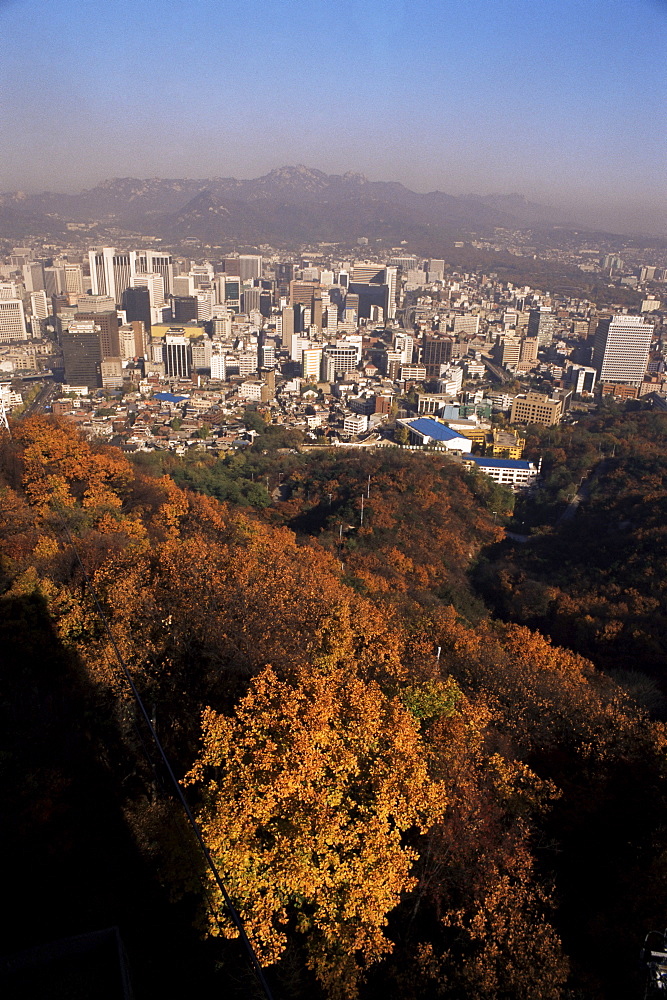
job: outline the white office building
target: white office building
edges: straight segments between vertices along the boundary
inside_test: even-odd
[[[14,341],[19,341],[27,339],[27,330],[23,303],[21,299],[0,298],[0,343],[8,343]]]
[[[597,326],[593,356],[593,367],[597,370],[600,382],[640,385],[647,371],[648,359],[654,326],[644,322],[641,316],[620,315],[613,318],[602,320]]]

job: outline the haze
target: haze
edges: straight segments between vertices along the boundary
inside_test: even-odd
[[[661,0],[544,0],[471,0],[467,1],[342,0],[307,4],[290,0],[245,0],[244,4],[190,0],[176,4],[145,0],[141,3],[0,0],[0,22],[6,42],[0,72],[4,96],[0,118],[4,150],[0,189],[79,191],[112,176],[162,177],[257,176],[283,164],[304,163],[330,173],[361,171],[371,179],[397,180],[418,191],[438,189],[454,194],[519,192],[530,199],[562,208],[570,220],[650,233],[667,234],[666,148],[664,130],[667,5]]]

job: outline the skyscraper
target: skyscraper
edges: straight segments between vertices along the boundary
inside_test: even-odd
[[[135,251],[118,251],[114,248],[105,247],[91,250],[89,254],[92,294],[97,295],[108,295],[112,297],[117,305],[121,305],[123,292],[129,287],[136,272],[137,255]]]
[[[439,377],[441,372],[441,367],[451,362],[453,342],[450,338],[436,338],[424,336],[422,343],[422,356],[421,360],[426,369],[426,373],[428,377]]]
[[[92,321],[98,329],[101,354],[103,359],[111,357],[116,358],[120,356],[119,324],[117,313],[111,310],[98,312],[94,311],[85,312],[81,311],[74,315],[76,321]]]
[[[27,332],[23,302],[19,299],[0,297],[0,343],[5,343],[27,339]]]
[[[44,290],[38,290],[30,295],[32,315],[38,320],[46,320],[48,316],[48,300]]]
[[[64,268],[65,274],[65,289],[67,293],[74,295],[84,295],[83,273],[82,268],[79,264],[65,264]]]
[[[172,255],[161,252],[156,252],[147,250],[137,252],[136,265],[136,273],[149,274],[158,274],[162,276],[163,282],[164,296],[172,294],[173,290],[174,267]]]
[[[143,322],[145,331],[149,333],[151,329],[151,308],[150,289],[146,287],[137,286],[126,289],[123,295],[123,307],[126,313],[128,322],[139,321]]]
[[[64,267],[44,267],[43,272],[46,292],[49,297],[56,295],[63,295],[66,291],[66,277]]]
[[[634,385],[640,385],[647,371],[648,359],[654,326],[644,322],[641,316],[622,315],[600,321],[597,328],[593,354],[593,366],[598,373],[600,381]]]
[[[73,321],[67,330],[63,331],[61,338],[66,379],[69,384],[77,386],[86,386],[93,389],[101,386],[101,369],[102,355],[100,343],[100,331],[93,319]]]
[[[166,376],[180,378],[189,378],[191,373],[192,359],[190,344],[184,335],[174,334],[167,334],[163,346],[163,358]]]
[[[173,301],[173,307],[174,321],[179,324],[197,321],[197,298],[194,296],[174,296]]]
[[[528,337],[537,337],[539,346],[548,346],[551,342],[554,335],[556,323],[556,319],[552,312],[550,307],[542,307],[530,309],[527,333]]]
[[[138,273],[133,277],[131,282],[132,288],[148,288],[150,299],[150,307],[155,308],[161,307],[164,303],[165,299],[164,290],[164,280],[162,275],[156,272],[149,273]]]
[[[245,255],[241,254],[239,258],[239,276],[243,282],[255,278],[261,278],[262,272],[262,259],[261,255]]]
[[[30,262],[23,265],[23,275],[26,291],[31,292],[36,292],[45,289],[44,267],[40,262]]]

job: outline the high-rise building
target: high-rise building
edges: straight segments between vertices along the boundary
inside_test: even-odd
[[[149,273],[136,273],[132,279],[131,288],[146,288],[149,293],[151,308],[158,308],[164,305],[165,300],[164,287],[164,279],[162,275],[156,272]]]
[[[367,261],[363,262],[355,261],[352,268],[351,281],[357,283],[384,283],[384,268],[379,264]]]
[[[578,365],[573,365],[566,371],[565,381],[566,385],[570,388],[574,394],[588,393],[592,394],[595,388],[596,374],[595,368]]]
[[[45,288],[47,296],[62,295],[66,293],[66,277],[64,267],[46,267],[43,269]]]
[[[166,334],[163,346],[163,360],[165,367],[165,374],[170,377],[189,378],[191,373],[192,361],[191,348],[186,336],[177,334]]]
[[[530,310],[527,332],[528,337],[537,337],[539,346],[547,346],[552,342],[556,326],[556,316],[552,313],[551,307],[544,306]]]
[[[256,278],[261,278],[262,272],[262,259],[261,255],[245,255],[241,254],[239,258],[239,276],[243,282]]]
[[[383,279],[382,284],[386,285],[388,289],[386,309],[385,316],[390,319],[394,318],[396,314],[397,299],[398,293],[398,269],[395,267],[385,267],[383,274]]]
[[[65,278],[65,291],[70,295],[76,296],[84,294],[83,271],[81,265],[77,264],[64,264]]]
[[[24,309],[22,300],[13,298],[0,298],[0,343],[8,343],[14,341],[19,341],[27,339],[27,330]]]
[[[224,312],[214,317],[213,324],[213,334],[217,337],[221,337],[224,339],[229,339],[232,335],[232,314]]]
[[[100,343],[100,331],[93,319],[75,321],[69,324],[69,328],[61,334],[61,344],[63,352],[65,372],[65,379],[70,385],[87,387],[92,389],[101,387],[101,371],[102,355]]]
[[[191,341],[191,358],[192,368],[197,371],[200,370],[210,370],[212,353],[212,343],[207,336]]]
[[[124,360],[131,360],[138,356],[135,347],[135,331],[131,324],[120,326],[119,332],[120,357]]]
[[[115,311],[115,303],[112,297],[104,295],[84,295],[77,298],[77,307],[80,312],[91,313],[97,313]]]
[[[476,314],[463,314],[454,317],[453,331],[455,335],[477,336],[479,332],[480,320],[480,315]]]
[[[600,381],[621,384],[640,385],[647,371],[649,351],[654,330],[653,324],[644,323],[641,316],[620,315],[613,318],[600,321],[596,333],[592,363],[597,372]]]
[[[49,314],[48,309],[48,299],[44,290],[40,290],[32,293],[30,297],[32,315],[39,320],[46,320]]]
[[[414,346],[414,338],[409,334],[403,332],[396,334],[394,340],[394,349],[401,353],[401,364],[408,365],[412,363]]]
[[[518,339],[505,335],[499,345],[499,360],[501,365],[509,370],[514,371],[519,366],[521,348],[521,344]]]
[[[307,380],[319,381],[322,363],[322,359],[323,351],[322,347],[310,346],[302,351],[302,377]]]
[[[172,255],[161,252],[156,252],[147,250],[138,252],[136,262],[136,273],[158,274],[162,276],[163,282],[163,291],[165,296],[173,294],[174,264]]]
[[[453,341],[449,338],[436,338],[424,336],[422,343],[422,354],[421,361],[426,369],[427,377],[440,377],[441,366],[449,364],[452,357]]]
[[[196,292],[195,298],[197,303],[197,314],[196,316],[197,322],[208,322],[212,319],[215,302],[215,294],[213,290],[207,290],[201,289]]]
[[[563,412],[563,399],[556,397],[552,397],[532,391],[515,396],[511,404],[510,417],[510,423],[537,424],[548,426],[552,426],[560,422]]]
[[[413,255],[404,254],[406,255],[400,255],[392,256],[389,261],[389,265],[397,268],[401,268],[404,272],[410,270],[418,270],[420,259]]]
[[[174,275],[173,284],[173,295],[178,297],[185,296],[190,297],[195,294],[195,284],[194,277],[192,274]]]
[[[211,378],[216,380],[225,381],[226,377],[226,359],[227,351],[225,347],[217,342],[212,344],[210,365],[211,373]]]
[[[290,305],[300,304],[309,309],[312,309],[312,302],[316,291],[320,292],[319,281],[302,281],[292,280],[290,283]]]
[[[26,264],[29,262],[32,256],[32,251],[30,247],[14,247],[10,255],[10,261],[12,268],[19,270]]]
[[[214,283],[216,291],[217,304],[224,305],[235,312],[239,312],[241,307],[241,282],[238,276],[223,274],[216,277]]]
[[[261,289],[258,287],[252,287],[244,289],[242,299],[242,308],[243,312],[248,314],[252,311],[255,310],[259,311],[260,305]]]
[[[99,331],[99,339],[102,359],[111,357],[115,358],[120,357],[119,327],[118,316],[115,310],[111,310],[99,312],[93,310],[86,312],[80,311],[75,314],[75,321],[93,321]]]
[[[274,369],[276,364],[275,345],[273,341],[268,341],[261,344],[258,351],[258,369]]]
[[[282,287],[288,288],[290,283],[294,277],[294,264],[286,262],[281,262],[276,265],[276,269],[275,271],[277,284]]]
[[[294,309],[291,305],[282,309],[281,320],[281,340],[282,346],[290,350],[293,336],[295,331]]]
[[[26,291],[31,292],[36,292],[45,289],[45,284],[44,269],[41,262],[30,262],[23,265],[23,277]]]
[[[177,324],[181,324],[197,321],[197,298],[194,296],[174,296],[173,301],[173,310],[174,320]]]
[[[238,277],[240,276],[240,260],[239,256],[224,257],[223,264],[223,270],[226,275]]]
[[[150,334],[151,326],[151,305],[150,288],[145,286],[136,285],[125,290],[123,294],[123,309],[125,310],[128,322],[139,321],[143,322],[146,332]],[[160,276],[159,280],[161,285],[162,280]],[[137,278],[145,277],[140,275]]]
[[[357,368],[358,360],[358,351],[356,346],[352,346],[346,347],[329,345],[323,349],[322,366],[322,374],[325,381],[329,382],[333,382],[337,377],[353,371]]]
[[[537,365],[538,359],[538,342],[537,338],[529,337],[525,337],[521,339],[521,349],[519,363],[519,370],[524,371],[529,371]]]
[[[137,255],[135,251],[118,251],[114,248],[105,247],[91,250],[89,254],[92,294],[97,295],[101,294],[111,296],[117,305],[121,305],[123,293],[127,287],[131,287],[132,280],[137,270]]]

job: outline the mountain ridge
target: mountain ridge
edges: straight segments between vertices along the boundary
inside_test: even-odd
[[[185,238],[214,243],[258,241],[278,246],[296,241],[348,242],[362,238],[437,247],[466,235],[489,235],[496,227],[517,230],[529,228],[550,229],[554,226],[582,226],[551,207],[530,202],[521,193],[455,196],[442,191],[416,192],[397,181],[374,181],[355,171],[334,175],[303,164],[280,166],[259,177],[247,179],[221,176],[206,178],[115,177],[107,179],[77,194],[8,192],[0,194],[0,224],[6,235],[17,238],[31,234],[65,232],[67,223],[93,223],[126,231],[129,235],[141,232],[176,241]]]

